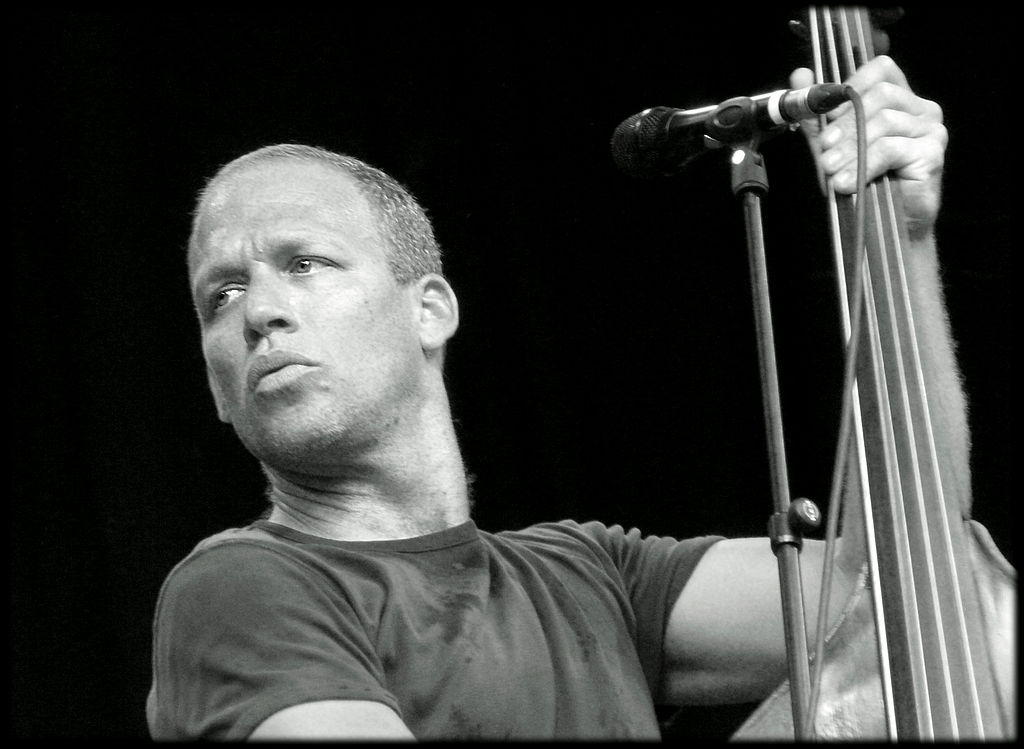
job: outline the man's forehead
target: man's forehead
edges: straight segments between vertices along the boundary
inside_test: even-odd
[[[190,266],[196,260],[195,253],[217,236],[244,227],[254,228],[260,224],[286,218],[292,226],[305,222],[322,226],[348,226],[348,233],[355,229],[367,239],[379,239],[379,231],[368,202],[354,179],[341,168],[317,162],[291,159],[277,159],[246,165],[215,178],[206,190],[195,217],[194,230],[189,252]]]
[[[351,175],[339,167],[316,161],[284,158],[280,158],[243,165],[216,177],[207,190],[200,209],[217,211],[224,208],[232,198],[271,200],[280,199],[295,201],[305,195],[314,200],[319,197],[336,199],[341,198],[361,204],[365,202],[358,185]]]
[[[227,173],[215,179],[205,192],[195,217],[195,239],[201,239],[215,225],[247,223],[271,220],[284,216],[298,220],[306,219],[323,224],[350,224],[372,228],[371,234],[378,234],[374,214],[358,183],[347,173],[340,168],[314,162],[291,160],[274,160],[245,166],[239,170]]]

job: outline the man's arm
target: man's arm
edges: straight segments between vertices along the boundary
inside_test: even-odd
[[[722,540],[710,548],[698,564],[670,613],[665,642],[665,667],[661,699],[668,704],[725,704],[756,701],[765,697],[788,676],[778,566],[767,537]],[[816,621],[824,543],[805,540],[801,554],[806,621],[811,632]],[[838,565],[835,574],[834,591],[830,598],[830,620],[835,619],[856,582],[857,571]]]
[[[275,713],[261,723],[249,736],[250,741],[277,740],[414,740],[414,736],[394,710],[382,703],[370,701],[325,700],[294,705]]]

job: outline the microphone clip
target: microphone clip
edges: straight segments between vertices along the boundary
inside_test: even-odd
[[[708,148],[720,148],[724,146],[733,146],[748,145],[754,148],[761,142],[787,129],[793,130],[800,126],[795,122],[777,124],[766,121],[755,101],[751,97],[741,96],[722,101],[704,120],[705,144]]]

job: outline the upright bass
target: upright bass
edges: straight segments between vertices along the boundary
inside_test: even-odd
[[[983,527],[971,517],[969,490],[937,452],[934,436],[935,395],[926,393],[920,341],[907,279],[908,228],[896,185],[885,175],[854,195],[841,195],[824,185],[837,271],[837,288],[848,352],[855,352],[845,393],[850,407],[842,426],[836,469],[843,485],[844,542],[855,537],[864,562],[860,583],[829,632],[820,625],[810,668],[814,678],[804,736],[794,728],[793,691],[786,682],[756,710],[733,737],[738,740],[776,739],[863,740],[1005,740],[1015,738],[1016,576]],[[812,7],[795,26],[812,50],[814,74],[819,83],[840,83],[865,62],[888,49],[880,26],[894,19],[893,14],[848,7]]]

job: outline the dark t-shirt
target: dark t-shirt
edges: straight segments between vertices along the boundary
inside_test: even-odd
[[[264,520],[246,528],[228,530],[203,541],[169,575],[160,594],[154,625],[153,683],[146,708],[153,739],[242,739],[274,712],[302,702],[339,699],[372,700],[391,706],[419,739],[660,738],[654,707],[661,676],[664,632],[669,611],[701,556],[717,537],[675,541],[594,523],[559,522],[493,534],[479,530],[472,521],[423,537],[383,542],[344,542],[321,539]]]

